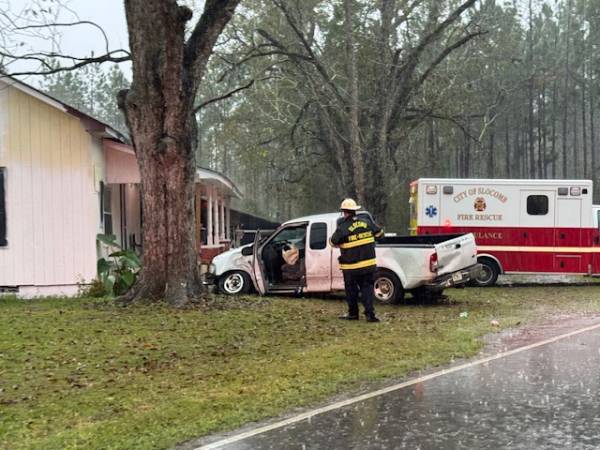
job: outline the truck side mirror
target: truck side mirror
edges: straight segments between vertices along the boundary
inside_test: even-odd
[[[253,247],[251,244],[250,246],[244,247],[242,248],[241,253],[244,256],[252,256],[253,254]]]

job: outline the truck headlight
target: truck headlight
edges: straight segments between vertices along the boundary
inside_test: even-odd
[[[216,268],[215,264],[213,264],[211,263],[208,268],[208,273],[213,274],[217,273],[216,272]]]

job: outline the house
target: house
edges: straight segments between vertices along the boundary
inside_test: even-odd
[[[95,239],[98,233],[115,234],[120,246],[140,250],[143,221],[140,197],[140,176],[134,152],[124,136],[104,123],[16,79],[4,76],[0,81],[0,290],[14,292],[25,298],[45,295],[72,295],[77,293],[80,284],[91,281],[96,275],[96,263],[100,250]],[[196,176],[196,232],[199,260],[209,261],[212,257],[228,248],[236,224],[231,222],[231,198],[242,198],[239,189],[225,176],[209,169],[198,169]]]

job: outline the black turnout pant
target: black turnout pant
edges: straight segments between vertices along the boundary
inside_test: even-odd
[[[365,310],[365,315],[369,317],[375,315],[373,304],[374,292],[374,276],[373,272],[363,273],[354,273],[351,271],[343,271],[346,295],[346,299],[348,304],[348,315],[359,317],[359,308],[358,304],[359,298],[359,294]]]

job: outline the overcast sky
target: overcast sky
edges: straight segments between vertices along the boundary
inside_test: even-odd
[[[62,9],[58,21],[69,22],[80,20],[87,20],[97,23],[106,33],[109,43],[109,50],[128,49],[128,41],[123,0],[61,0],[66,5]],[[89,56],[92,51],[97,55],[106,53],[106,46],[104,38],[100,30],[89,25],[80,25],[75,27],[60,27],[59,49],[53,47],[52,41],[47,38],[43,39],[24,36],[17,36],[18,40],[24,42],[26,47],[19,51],[19,53],[26,53],[30,51],[43,51],[47,52],[59,50],[63,54],[79,57]],[[0,0],[0,6],[4,11],[7,7],[15,14],[22,13],[24,9],[32,6],[32,0]],[[38,67],[24,64],[26,63],[19,63],[9,67],[12,72],[29,69],[34,69]],[[129,75],[129,64],[121,64],[122,69]],[[26,80],[34,82],[37,77],[28,76]]]
[[[81,20],[90,20],[99,24],[105,31],[109,39],[111,49],[128,47],[128,42],[124,9],[123,4],[123,0],[70,0],[68,6],[78,15]],[[99,32],[89,27],[81,27],[78,31],[72,30],[66,33],[62,38],[63,49],[73,53],[87,55],[92,49],[98,54],[104,51],[103,38]]]

